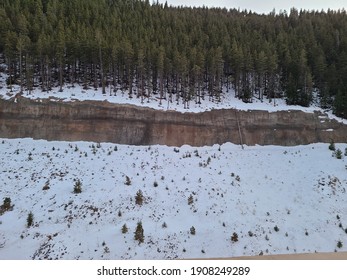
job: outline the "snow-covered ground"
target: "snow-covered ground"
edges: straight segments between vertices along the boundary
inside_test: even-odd
[[[189,101],[189,107],[183,105],[181,98],[178,103],[173,96],[173,102],[168,102],[169,98],[160,103],[159,94],[153,95],[149,98],[142,100],[134,94],[129,99],[128,91],[123,91],[119,89],[114,94],[113,87],[106,87],[106,94],[102,94],[101,88],[97,89],[91,88],[87,90],[83,89],[81,85],[75,84],[74,86],[66,85],[61,93],[57,87],[48,92],[44,92],[39,88],[35,88],[30,94],[27,90],[23,94],[24,97],[36,100],[47,99],[69,102],[90,100],[97,101],[107,101],[111,103],[124,104],[129,104],[163,110],[172,110],[182,112],[201,112],[216,109],[228,109],[233,108],[241,110],[265,110],[271,112],[287,110],[299,110],[307,112],[321,111],[328,114],[329,117],[347,124],[347,120],[334,116],[330,110],[323,110],[318,106],[317,97],[310,107],[295,106],[287,105],[284,98],[277,98],[270,100],[264,97],[263,102],[257,98],[253,98],[253,103],[245,103],[241,100],[235,97],[235,93],[232,88],[228,91],[224,87],[220,103],[216,100],[211,100],[206,93],[205,98],[200,100],[200,105],[195,100]],[[0,86],[0,99],[9,99],[14,98],[16,94],[20,92],[20,88],[17,84],[13,86],[12,92],[4,85],[6,76],[3,73],[0,79],[0,84],[3,84],[2,89]]]
[[[86,100],[101,101],[107,101],[111,103],[125,104],[129,104],[163,110],[173,110],[183,112],[198,112],[216,109],[236,108],[242,110],[250,110],[248,109],[273,111],[284,110],[304,110],[308,112],[311,112],[319,108],[315,106],[308,108],[297,106],[287,106],[284,99],[273,99],[270,103],[268,99],[264,98],[263,102],[255,98],[252,103],[245,103],[235,97],[233,90],[228,91],[227,93],[225,89],[220,103],[215,100],[211,100],[207,95],[204,100],[201,98],[201,104],[197,104],[194,100],[189,102],[189,108],[184,108],[184,105],[180,99],[178,105],[175,100],[171,103],[166,100],[162,100],[162,104],[160,105],[159,95],[152,95],[149,99],[145,98],[142,104],[141,98],[137,98],[134,93],[130,99],[128,92],[119,90],[119,88],[115,94],[109,87],[107,90],[107,94],[103,95],[101,89],[96,90],[92,88],[85,90],[79,85],[76,84],[74,87],[70,86],[66,86],[62,92],[59,92],[59,88],[55,88],[48,92],[43,92],[37,88],[30,93],[27,91],[24,92],[23,96],[27,98],[36,99],[47,99],[63,101],[67,102],[72,101],[82,101]],[[19,91],[19,86],[14,86],[12,92],[5,88],[0,89],[0,98],[5,99],[13,98]]]
[[[338,159],[333,156],[326,143],[292,147],[266,146],[242,147],[228,143],[207,147],[130,146],[106,143],[74,142],[52,142],[28,139],[0,139],[0,205],[7,196],[12,200],[13,209],[0,215],[0,259],[160,259],[183,258],[226,257],[247,255],[339,251],[347,247],[347,173],[346,168],[347,158]],[[138,220],[143,224],[145,240],[140,246],[134,239],[134,233]],[[74,195],[73,190],[76,179],[82,181],[82,193]],[[140,189],[145,198],[142,206],[135,204],[135,196]],[[26,219],[31,210],[34,216],[34,225],[28,228]],[[120,231],[125,223],[130,230],[125,235]],[[238,234],[238,242],[232,242],[230,238],[234,232]],[[346,144],[336,144],[337,148],[345,152]],[[190,233],[190,227],[196,227],[195,236]],[[340,249],[336,246],[339,240],[344,246]],[[130,178],[131,185],[126,184],[126,175]],[[188,199],[192,195],[194,203],[188,204]]]

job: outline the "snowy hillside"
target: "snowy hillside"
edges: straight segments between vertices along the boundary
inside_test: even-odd
[[[269,112],[298,110],[310,113],[317,111],[327,114],[329,118],[334,119],[340,122],[347,124],[347,120],[333,115],[331,110],[323,110],[318,105],[318,97],[315,98],[316,101],[312,103],[310,107],[287,105],[283,98],[278,98],[270,100],[264,97],[263,102],[254,96],[252,103],[245,103],[241,100],[235,97],[235,93],[231,88],[228,92],[225,88],[219,103],[216,99],[212,99],[206,94],[204,99],[200,98],[200,104],[195,100],[191,100],[186,107],[182,102],[182,100],[169,102],[169,98],[163,99],[160,103],[159,95],[153,95],[143,100],[134,94],[130,99],[128,91],[123,91],[119,89],[114,93],[112,88],[108,87],[106,95],[102,94],[101,89],[96,90],[92,89],[84,90],[80,85],[75,85],[74,87],[70,86],[65,87],[63,92],[59,92],[59,88],[55,88],[51,91],[47,92],[43,92],[39,89],[35,89],[31,93],[27,92],[22,93],[24,97],[36,100],[47,99],[58,101],[69,102],[92,100],[93,101],[105,101],[118,104],[129,104],[161,110],[172,110],[180,112],[200,112],[209,111],[215,109],[228,109],[232,108],[240,110],[264,110]],[[16,94],[20,91],[19,86],[14,86],[12,93],[4,87],[0,89],[0,99],[11,99],[15,100]],[[4,76],[0,79],[4,80]]]
[[[332,156],[327,144],[317,144],[293,147],[258,146],[242,148],[236,145],[228,144],[197,148],[186,146],[176,148],[164,146],[140,147],[103,143],[34,141],[30,139],[0,139],[0,206],[6,198],[11,198],[11,208],[1,207],[0,224],[0,259],[157,259],[223,257],[249,255],[312,252],[330,252],[343,250],[347,244],[347,193],[346,158],[338,159]],[[140,244],[134,240],[134,230],[140,220],[144,230],[144,243]],[[143,205],[136,204],[136,195],[140,189],[143,194]],[[78,194],[73,193],[77,180],[82,182],[82,192]],[[34,217],[32,226],[27,227],[30,210]],[[337,148],[345,152],[346,144],[336,144]],[[124,223],[128,229],[128,233],[121,233]],[[232,234],[237,233],[237,238],[231,241]],[[195,235],[190,231],[195,227]],[[340,240],[342,248],[337,247]]]

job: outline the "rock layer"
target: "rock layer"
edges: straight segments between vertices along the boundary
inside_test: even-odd
[[[270,113],[266,111],[240,111],[232,109],[215,110],[199,113],[181,113],[173,111],[162,111],[148,108],[91,101],[75,102],[62,102],[46,100],[31,100],[20,97],[15,100],[0,100],[0,137],[9,138],[23,138],[28,137],[36,139],[75,141],[79,140],[99,142],[110,142],[122,144],[141,145],[161,144],[172,146],[180,146],[186,144],[194,146],[201,146],[229,142],[237,144],[256,145],[280,145],[284,146],[306,144],[318,142],[347,142],[347,126],[329,118],[320,112],[308,113],[300,111],[280,111]]]

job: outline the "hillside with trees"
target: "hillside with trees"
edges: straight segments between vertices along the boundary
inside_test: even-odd
[[[0,0],[0,35],[1,73],[6,72],[6,86],[11,90],[14,84],[19,84],[21,91],[30,91],[37,87],[46,92],[57,86],[63,92],[66,85],[81,85],[85,88],[101,88],[105,95],[107,87],[115,91],[119,89],[126,90],[130,96],[139,98],[143,101],[154,94],[161,101],[165,99],[174,102],[178,100],[188,106],[190,101],[199,102],[204,98],[213,98],[216,102],[222,98],[221,91],[229,92],[245,102],[251,102],[256,98],[284,98],[288,104],[310,106],[314,93],[318,93],[321,108],[332,108],[335,114],[347,118],[347,20],[346,11],[299,11],[293,8],[287,13],[260,15],[246,11],[221,9],[173,7],[148,1],[130,0]]]

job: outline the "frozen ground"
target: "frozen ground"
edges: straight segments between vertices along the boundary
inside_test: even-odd
[[[184,258],[227,257],[248,255],[342,251],[347,245],[347,185],[346,158],[338,159],[332,156],[327,144],[316,144],[294,147],[262,146],[246,147],[243,151],[240,146],[228,144],[197,148],[188,146],[176,148],[164,146],[139,147],[105,143],[75,142],[52,142],[28,139],[0,139],[0,205],[6,197],[11,198],[13,209],[0,214],[0,259],[161,259]],[[134,232],[138,221],[142,221],[145,238],[142,244],[134,240]],[[143,206],[135,204],[135,196],[140,189],[145,196]],[[82,181],[82,194],[73,194],[73,188],[77,179]],[[34,214],[34,225],[28,228],[26,220],[30,211]],[[125,223],[130,230],[125,235],[120,230]],[[238,242],[232,242],[230,236],[235,232],[238,236]],[[346,144],[336,144],[337,148],[345,152]],[[195,236],[190,233],[190,227],[196,227]],[[336,246],[339,240],[344,245],[341,249]],[[131,185],[126,184],[126,175],[130,178]],[[194,199],[188,204],[190,195]]]

